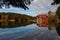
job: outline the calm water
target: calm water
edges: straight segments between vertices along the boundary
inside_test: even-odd
[[[51,30],[48,29],[48,27],[44,27],[43,29],[43,27],[39,27],[35,24],[31,24],[31,25],[24,26],[22,27],[10,28],[2,28],[4,29],[0,28],[0,40],[60,40],[60,39],[55,29]]]

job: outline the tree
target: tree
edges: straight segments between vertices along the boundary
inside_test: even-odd
[[[59,17],[60,20],[60,5],[57,9],[56,13]]]
[[[58,24],[56,28],[56,30],[60,37],[60,22],[58,22]],[[56,13],[58,16],[60,21],[60,5],[57,9]]]
[[[30,9],[26,6],[31,4],[32,3],[30,2],[34,0],[0,0],[0,7],[1,9],[3,4],[4,6],[5,4],[5,7],[9,8],[11,4],[13,7],[17,7],[25,9],[23,10]],[[2,4],[2,5],[1,5],[1,4]]]
[[[53,0],[54,2],[50,5],[60,4],[60,0]]]

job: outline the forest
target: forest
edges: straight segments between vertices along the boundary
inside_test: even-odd
[[[23,14],[13,13],[8,13],[0,12],[0,27],[3,28],[9,27],[7,28],[15,27],[19,26],[18,27],[20,26],[24,26],[29,24],[36,23],[35,19],[36,21],[36,17],[31,16]],[[13,21],[11,21],[12,19]],[[16,21],[14,21],[14,20],[15,20]]]
[[[59,22],[56,28],[57,31],[60,36],[60,6],[59,6],[56,12],[56,16],[57,14],[59,18]]]

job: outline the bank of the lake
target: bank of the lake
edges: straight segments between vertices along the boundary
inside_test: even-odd
[[[22,26],[28,25],[34,23],[36,23],[36,20],[35,22],[36,18],[36,17],[31,16],[23,14],[15,13],[10,13],[0,12],[0,28],[9,28]]]

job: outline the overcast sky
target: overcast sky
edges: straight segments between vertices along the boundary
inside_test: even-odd
[[[28,6],[29,8],[30,9],[25,11],[24,9],[11,7],[12,8],[6,8],[0,9],[0,12],[14,12],[18,13],[25,14],[33,16],[35,16],[39,14],[43,13],[47,14],[50,9],[52,12],[55,12],[57,8],[57,6],[55,5],[51,6],[51,2],[52,4],[53,0],[34,0],[30,6]]]

